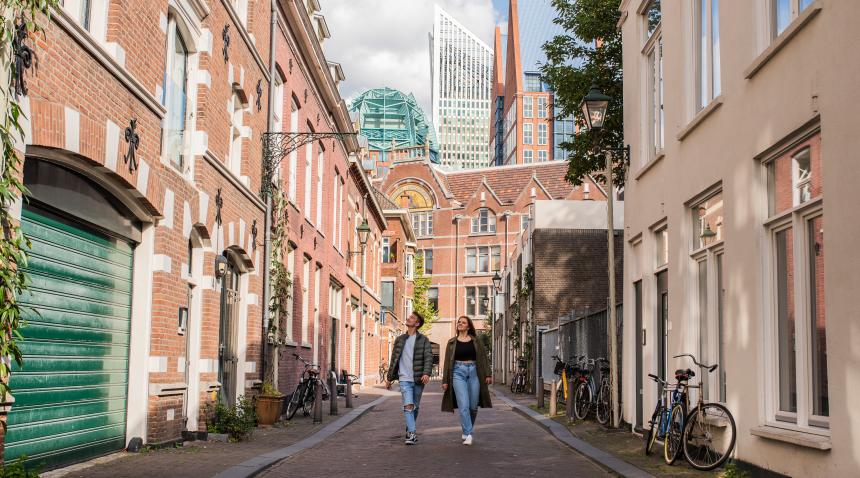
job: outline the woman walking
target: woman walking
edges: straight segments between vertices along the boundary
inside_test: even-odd
[[[474,326],[470,318],[462,315],[456,325],[457,335],[448,341],[445,358],[442,388],[444,392],[441,410],[451,412],[458,408],[462,431],[463,445],[473,445],[472,435],[478,407],[492,408],[488,385],[493,384],[486,350],[477,338]]]

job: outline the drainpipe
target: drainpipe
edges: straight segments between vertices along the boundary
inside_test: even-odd
[[[267,360],[269,351],[268,342],[269,315],[268,306],[270,299],[271,226],[272,204],[271,191],[267,190],[265,201],[264,236],[263,286],[261,346],[261,377],[265,381],[268,365],[275,366],[275,364],[267,364]],[[270,37],[270,57],[269,72],[270,78],[268,98],[267,131],[271,131],[274,120],[273,115],[274,111],[275,83],[275,51],[276,43],[275,36],[277,20],[277,0],[271,0]],[[277,370],[273,370],[272,379],[273,385],[277,390]]]
[[[508,358],[507,342],[505,339],[507,336],[507,300],[506,304],[504,316],[502,320],[502,334],[500,338],[502,356],[502,360],[500,365],[502,370],[502,383],[507,384],[508,367],[506,366]],[[512,214],[511,210],[506,210],[503,214],[505,221],[505,239],[504,248],[505,252],[504,267],[506,271],[509,266],[508,261],[509,223],[509,219]]]
[[[366,335],[363,298],[364,296],[366,268],[366,244],[361,244],[361,273],[360,296],[359,314],[360,324],[360,382],[363,388],[365,384],[365,371],[366,339]],[[366,192],[362,198],[362,218],[367,221],[366,204],[368,195]]]
[[[458,310],[459,301],[457,298],[458,291],[459,267],[459,221],[463,219],[464,216],[460,214],[456,214],[453,218],[455,222],[455,280],[454,299],[455,308],[454,321],[458,320],[459,315]]]

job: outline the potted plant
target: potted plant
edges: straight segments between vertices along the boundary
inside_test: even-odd
[[[282,409],[283,394],[276,389],[270,381],[265,381],[262,386],[261,392],[256,401],[256,409],[258,424],[262,426],[269,426],[273,425],[279,416]]]

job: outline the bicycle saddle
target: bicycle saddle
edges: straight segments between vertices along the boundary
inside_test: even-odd
[[[689,381],[689,379],[695,376],[695,372],[689,368],[687,369],[677,369],[675,372],[675,379],[678,381]]]

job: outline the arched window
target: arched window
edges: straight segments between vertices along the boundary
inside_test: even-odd
[[[476,216],[471,219],[471,234],[488,233],[496,233],[496,218],[494,213],[487,208],[480,208],[477,212]]]
[[[172,165],[183,172],[185,168],[184,151],[188,96],[187,92],[188,82],[188,58],[189,52],[177,26],[175,17],[171,15],[168,24],[166,66],[164,77],[164,89],[162,103],[167,107],[166,124],[163,134],[164,138],[163,153]]]

